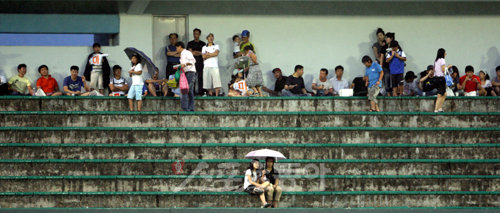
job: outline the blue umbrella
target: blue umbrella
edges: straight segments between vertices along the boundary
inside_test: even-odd
[[[158,68],[156,66],[148,56],[141,51],[135,48],[131,47],[128,47],[124,49],[124,51],[129,58],[130,59],[133,55],[137,55],[141,57],[141,63],[143,66],[143,71],[146,71],[152,76],[157,69],[158,71]]]

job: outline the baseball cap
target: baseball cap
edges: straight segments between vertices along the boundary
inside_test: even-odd
[[[273,73],[277,71],[281,72],[281,69],[279,68],[275,68],[272,70],[272,74]]]
[[[241,36],[244,37],[248,37],[250,33],[248,30],[243,30]]]
[[[234,69],[233,71],[233,75],[237,75],[238,73],[243,72],[243,69]]]

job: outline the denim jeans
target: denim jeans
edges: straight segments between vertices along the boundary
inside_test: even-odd
[[[295,94],[289,91],[290,90],[283,89],[282,92],[282,96],[311,96],[311,95],[307,93],[305,94]]]
[[[182,110],[187,111],[194,111],[194,96],[195,90],[194,92],[195,87],[196,77],[197,77],[196,72],[187,72],[185,73],[189,86],[189,90],[188,94],[182,94],[180,99],[181,101],[181,106]]]

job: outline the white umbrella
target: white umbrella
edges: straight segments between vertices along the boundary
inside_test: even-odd
[[[280,152],[268,149],[260,149],[262,150],[257,150],[249,152],[245,157],[245,158],[250,159],[255,159],[264,160],[268,157],[272,157],[278,160],[286,159],[286,157],[281,153]]]

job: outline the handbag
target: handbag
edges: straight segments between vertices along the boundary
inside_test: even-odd
[[[188,94],[189,92],[189,84],[186,77],[185,72],[182,70],[181,70],[179,82],[179,87],[181,91],[182,94]]]
[[[445,72],[444,72],[446,84],[447,87],[449,87],[453,85],[453,78],[452,78],[450,73],[448,69],[449,68],[445,68]]]

